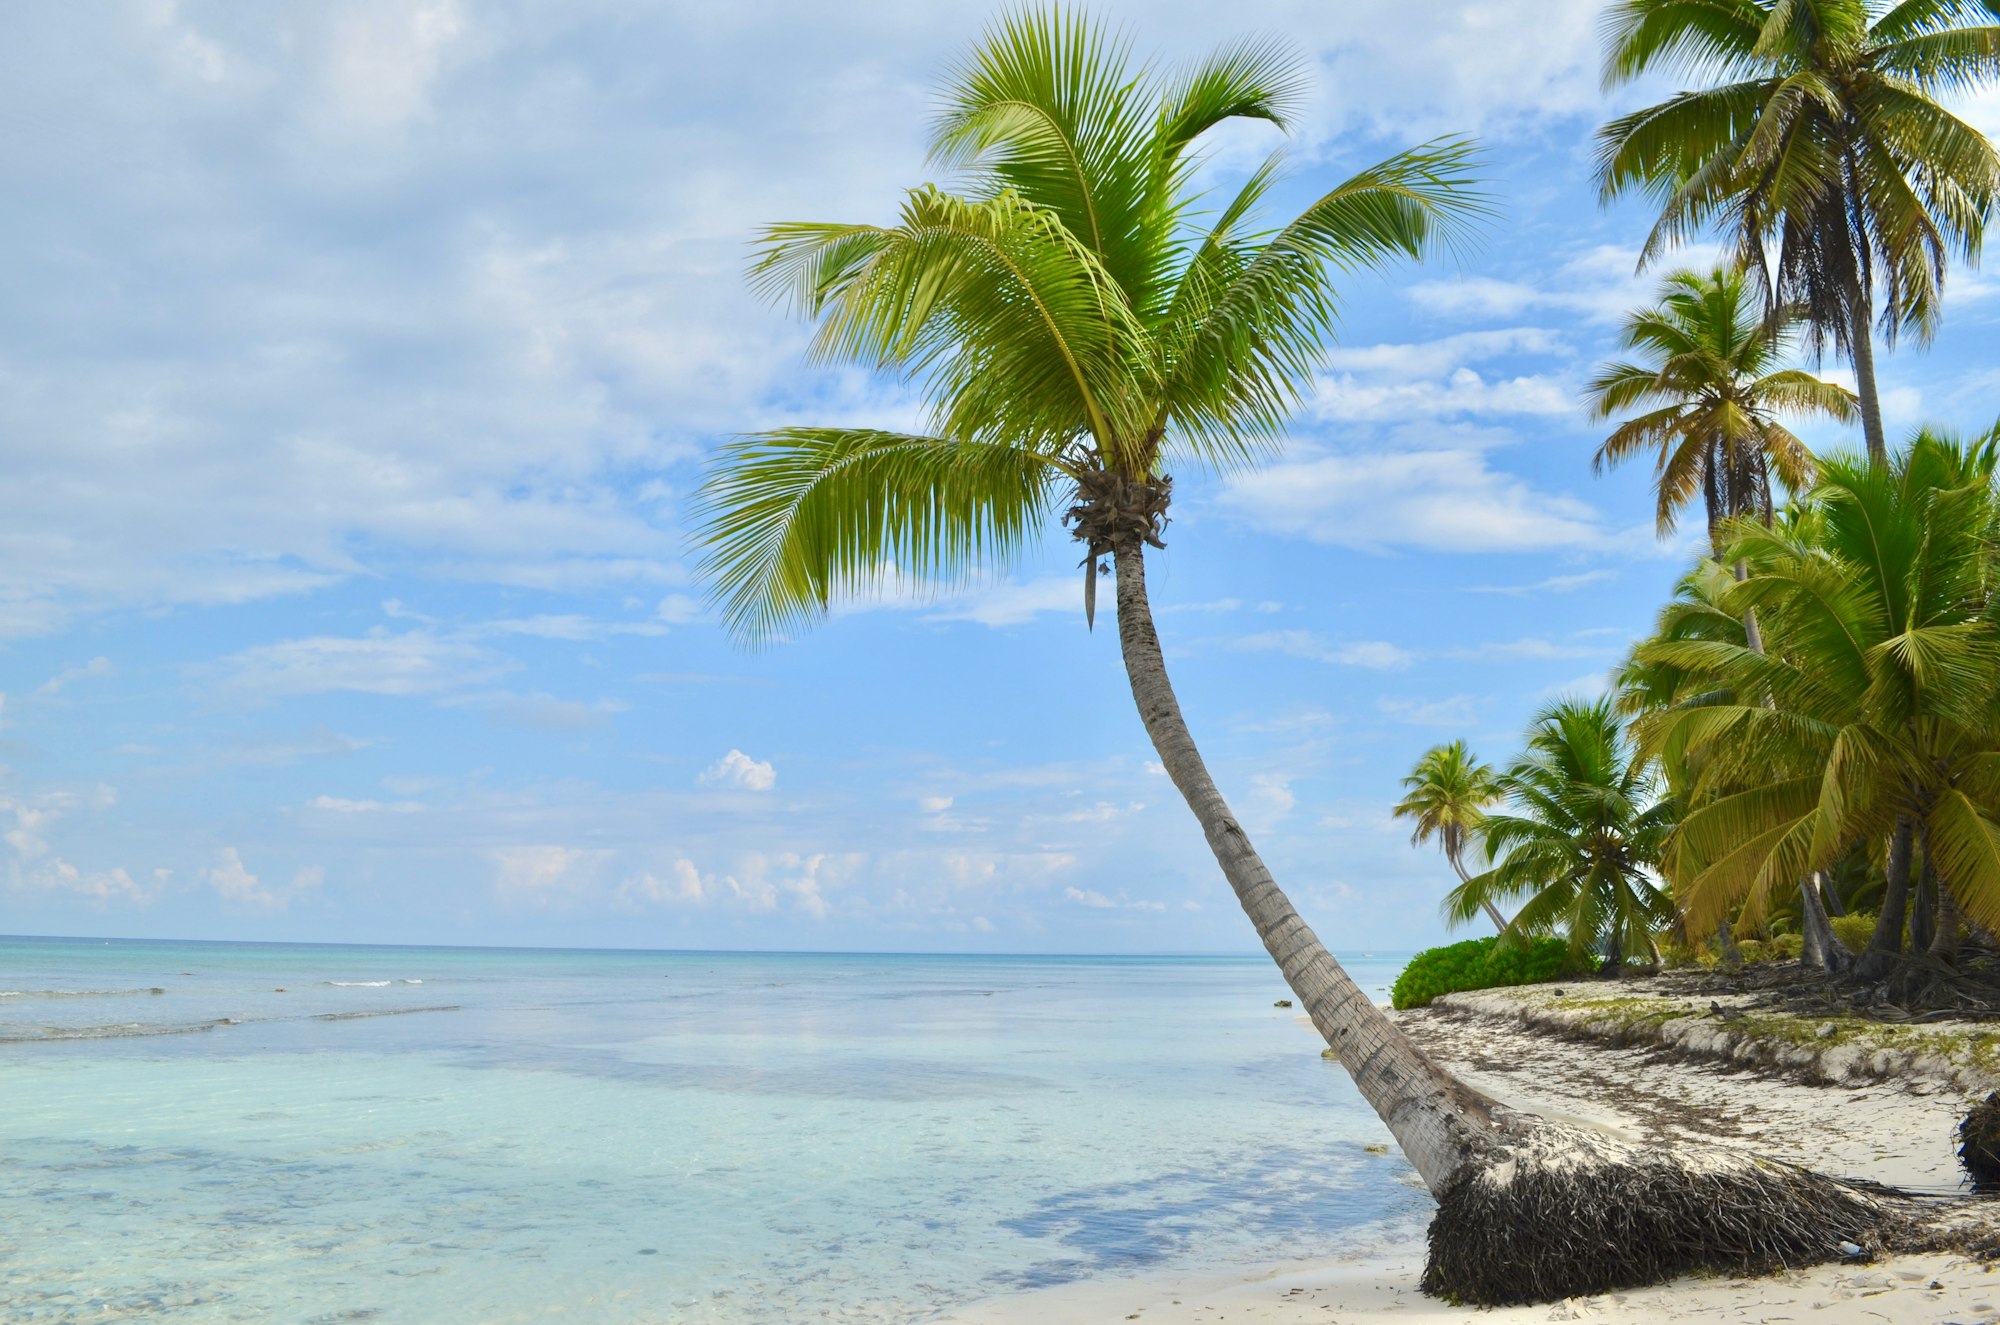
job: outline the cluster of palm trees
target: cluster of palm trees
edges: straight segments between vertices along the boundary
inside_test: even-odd
[[[1439,839],[1461,880],[1446,898],[1446,915],[1461,922],[1485,910],[1505,933],[1566,933],[1579,957],[1599,953],[1611,967],[1648,954],[1673,920],[1687,936],[1765,927],[1775,918],[1803,934],[1805,955],[1832,977],[1877,982],[1914,964],[1951,967],[1965,932],[2000,933],[2000,427],[1971,443],[1921,431],[1885,466],[1854,455],[1816,461],[1814,481],[1781,510],[1734,517],[1718,526],[1717,557],[1691,570],[1618,673],[1613,697],[1558,703],[1536,718],[1525,757],[1498,773],[1456,742],[1421,758],[1395,812],[1416,822],[1415,840]],[[1873,935],[1857,962],[1832,935],[1828,916],[1871,901],[1879,907]],[[1501,921],[1496,904],[1523,899],[1512,921]],[[1470,873],[1467,855],[1491,857],[1491,867]]]
[[[1709,549],[1617,674],[1614,697],[1557,703],[1535,718],[1525,755],[1501,774],[1453,743],[1421,758],[1395,813],[1416,820],[1415,841],[1438,837],[1460,879],[1444,909],[1457,922],[1484,910],[1504,934],[1564,933],[1579,961],[1653,959],[1668,928],[1734,953],[1730,927],[1797,926],[1807,958],[1836,978],[1881,981],[1920,956],[1948,967],[1967,925],[2000,925],[2000,610],[1996,598],[1995,433],[1970,445],[1922,432],[1894,457],[1885,442],[1871,341],[1934,332],[1948,253],[1975,258],[2000,182],[1992,145],[1933,101],[1932,93],[1992,77],[2000,61],[1994,4],[1927,0],[1898,4],[1627,1],[1611,11],[1609,75],[1616,81],[1670,62],[1723,80],[1613,121],[1599,133],[1600,181],[1607,195],[1644,187],[1663,201],[1647,253],[1709,227],[1733,241],[1731,260],[1708,272],[1677,271],[1624,328],[1635,361],[1608,364],[1588,386],[1593,413],[1617,424],[1596,454],[1598,468],[1654,452],[1658,527],[1664,537],[1700,494]],[[1787,414],[1862,423],[1867,457],[1817,459],[1781,421]],[[1781,362],[1795,343],[1844,352],[1856,370],[1857,394]],[[1879,922],[1858,962],[1833,936],[1827,912],[1880,896]],[[1465,856],[1483,846],[1490,867],[1470,873]]]
[[[1118,641],[1142,724],[1254,928],[1321,1032],[1440,1202],[1425,1287],[1482,1303],[1593,1293],[1692,1269],[1811,1263],[1868,1234],[1882,1216],[1866,1198],[1809,1174],[1727,1157],[1630,1152],[1498,1105],[1422,1055],[1348,977],[1282,892],[1205,767],[1169,683],[1146,589],[1146,551],[1162,546],[1176,472],[1248,465],[1272,451],[1320,367],[1347,276],[1457,245],[1488,211],[1471,145],[1448,138],[1397,154],[1335,186],[1286,223],[1259,219],[1285,164],[1276,153],[1224,197],[1203,194],[1200,141],[1229,120],[1290,123],[1306,67],[1282,42],[1242,42],[1176,70],[1135,63],[1126,44],[1075,12],[1049,8],[1004,16],[950,76],[931,137],[941,183],[910,190],[892,224],[778,224],[763,231],[752,279],[817,325],[814,354],[906,379],[930,406],[920,430],[796,426],[722,445],[700,496],[702,567],[724,621],[741,635],[766,637],[822,615],[835,599],[900,583],[942,585],[995,568],[1059,516],[1082,545],[1086,617],[1101,569],[1115,572]],[[1619,0],[1609,11],[1609,81],[1675,68],[1714,83],[1605,126],[1598,160],[1605,195],[1643,190],[1662,204],[1648,256],[1701,229],[1730,239],[1734,269],[1683,282],[1630,342],[1649,362],[1607,372],[1595,391],[1606,411],[1651,405],[1607,443],[1606,464],[1652,445],[1663,455],[1663,511],[1702,493],[1728,570],[1714,600],[1746,633],[1712,669],[1728,694],[1704,708],[1695,690],[1710,674],[1693,638],[1638,663],[1664,701],[1635,744],[1602,705],[1550,713],[1506,785],[1518,814],[1487,819],[1484,840],[1572,880],[1533,916],[1589,912],[1622,955],[1652,941],[1648,862],[1683,858],[1721,898],[1746,878],[1740,856],[1717,850],[1733,813],[1775,845],[1768,874],[1841,867],[1813,834],[1888,829],[1906,877],[1915,839],[1968,915],[1964,782],[1988,776],[1973,754],[1948,786],[1909,762],[1954,749],[1967,701],[1947,701],[1983,643],[1888,634],[1860,672],[1906,677],[1832,698],[1804,670],[1807,607],[1787,597],[1785,548],[1814,549],[1847,525],[1830,488],[1781,511],[1771,484],[1806,483],[1810,457],[1774,419],[1789,410],[1859,411],[1872,459],[1857,480],[1923,486],[1927,511],[1953,502],[1888,458],[1873,370],[1874,338],[1931,333],[1949,256],[1973,257],[2000,184],[1993,148],[1933,99],[2000,76],[2000,0]],[[1775,768],[1802,769],[1820,750],[1843,777],[1809,829],[1767,818],[1797,807],[1742,784],[1752,765],[1714,756],[1731,729],[1753,732]],[[1772,367],[1772,340],[1794,330],[1855,364],[1858,399]],[[1680,775],[1715,833],[1659,811],[1651,781]],[[1566,815],[1604,841],[1571,862],[1544,816]]]

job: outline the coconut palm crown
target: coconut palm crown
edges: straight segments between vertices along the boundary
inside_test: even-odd
[[[1412,821],[1412,846],[1435,839],[1462,884],[1469,876],[1463,860],[1466,848],[1477,841],[1487,808],[1504,796],[1504,782],[1492,768],[1475,757],[1461,739],[1428,749],[1403,781],[1405,794],[1392,810],[1392,816]],[[1505,920],[1489,900],[1482,907],[1496,929],[1505,930]]]
[[[1977,130],[1946,110],[1938,100],[2000,81],[2000,5],[1993,0],[1619,0],[1606,15],[1607,86],[1665,70],[1712,83],[1610,121],[1598,134],[1598,178],[1607,200],[1634,189],[1658,198],[1662,209],[1641,261],[1711,225],[1732,239],[1744,268],[1769,284],[1771,306],[1796,305],[1805,310],[1816,350],[1831,345],[1854,363],[1870,459],[1888,462],[1871,346],[1875,323],[1892,347],[1899,332],[1927,340],[1938,323],[1948,257],[1975,263],[2000,185],[2000,156]]]
[[[1719,549],[1723,520],[1752,513],[1768,520],[1773,510],[1771,477],[1798,491],[1812,478],[1811,452],[1777,417],[1784,413],[1820,415],[1847,422],[1856,416],[1852,394],[1811,374],[1779,366],[1790,319],[1766,319],[1746,278],[1738,268],[1720,267],[1707,274],[1681,270],[1664,278],[1656,304],[1633,313],[1624,324],[1623,341],[1640,359],[1606,364],[1586,389],[1595,416],[1608,419],[1635,408],[1643,410],[1619,424],[1600,447],[1593,464],[1600,471],[1648,449],[1656,452],[1657,527],[1663,536],[1674,531],[1681,511],[1699,495],[1706,516],[1711,549]]]
[[[1283,177],[1284,155],[1274,152],[1230,195],[1214,200],[1197,187],[1201,136],[1225,121],[1249,119],[1285,126],[1303,87],[1298,57],[1282,42],[1245,41],[1178,71],[1132,69],[1125,45],[1071,13],[1006,17],[954,73],[930,132],[931,162],[954,181],[910,190],[892,224],[792,223],[763,230],[751,274],[755,287],[817,323],[811,353],[820,362],[852,362],[911,380],[930,409],[925,432],[798,426],[741,438],[723,446],[702,496],[704,566],[726,621],[742,635],[760,636],[822,613],[835,598],[879,590],[893,573],[939,586],[1001,566],[1066,508],[1092,560],[1106,556],[1125,530],[1157,546],[1177,466],[1236,467],[1274,445],[1317,366],[1334,325],[1342,276],[1452,246],[1483,213],[1468,142],[1445,139],[1392,157],[1336,186],[1279,227],[1260,222],[1257,209]]]

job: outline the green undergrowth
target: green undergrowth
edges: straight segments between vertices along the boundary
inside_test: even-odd
[[[1392,1005],[1398,1009],[1421,1008],[1442,994],[1546,982],[1563,974],[1568,948],[1562,940],[1550,938],[1500,945],[1496,936],[1428,949],[1417,954],[1396,980],[1391,991]]]
[[[1985,1078],[2000,1086],[2000,1030],[1893,1024],[1850,1015],[1806,1015],[1732,1008],[1726,1018],[1710,1012],[1706,1001],[1604,991],[1572,984],[1556,993],[1524,990],[1510,996],[1532,1023],[1548,1018],[1562,1031],[1618,1045],[1657,1044],[1706,1056],[1723,1057],[1786,1068],[1818,1080],[1921,1077],[1970,1086]],[[1712,1038],[1683,1029],[1664,1031],[1669,1022],[1693,1022],[1722,1034]]]

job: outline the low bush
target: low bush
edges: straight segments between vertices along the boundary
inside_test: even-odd
[[[1858,954],[1865,949],[1877,925],[1878,915],[1870,913],[1864,913],[1830,917],[1830,924],[1837,938],[1849,949]]]
[[[1396,980],[1391,991],[1392,1005],[1398,1009],[1422,1007],[1446,993],[1551,981],[1563,973],[1568,950],[1565,941],[1553,938],[1530,940],[1501,947],[1496,936],[1433,948],[1417,954]]]

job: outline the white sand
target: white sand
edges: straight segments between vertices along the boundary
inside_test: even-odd
[[[940,1325],[1102,1325],[1131,1320],[1170,1325],[1399,1321],[1405,1325],[1474,1321],[1495,1325],[1534,1321],[1892,1322],[1896,1325],[2000,1322],[2000,1278],[1975,1262],[1943,1255],[1901,1257],[1870,1265],[1824,1266],[1786,1276],[1753,1280],[1696,1280],[1550,1305],[1492,1310],[1451,1307],[1417,1292],[1423,1248],[1411,1245],[1383,1255],[1274,1269],[1225,1281],[1163,1278],[1091,1283],[1007,1296],[941,1319]],[[1830,1173],[1919,1188],[1950,1188],[1958,1182],[1952,1132],[1968,1101],[1956,1094],[1922,1086],[1817,1087],[1657,1060],[1648,1052],[1571,1044],[1482,1022],[1418,1014],[1403,1019],[1420,1043],[1479,1088],[1511,1105],[1634,1138],[1697,1140],[1746,1148]]]

